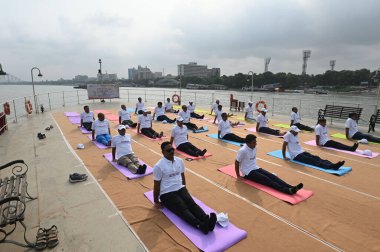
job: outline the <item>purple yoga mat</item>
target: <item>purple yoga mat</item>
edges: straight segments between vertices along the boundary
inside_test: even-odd
[[[133,179],[149,175],[153,173],[153,171],[152,167],[147,164],[140,159],[139,160],[140,164],[146,164],[147,166],[145,174],[134,174],[129,171],[126,167],[119,165],[115,162],[112,161],[112,153],[108,153],[103,155],[109,163],[117,169],[125,176],[129,179]]]
[[[247,237],[247,232],[238,228],[231,223],[225,228],[221,227],[217,223],[213,232],[209,232],[207,235],[203,234],[200,230],[196,229],[188,224],[166,208],[162,209],[162,211],[185,235],[187,237],[197,246],[200,250],[209,252],[218,251],[223,251],[229,248],[243,239]],[[194,201],[208,214],[215,211],[207,206],[199,200],[193,197]],[[153,191],[150,191],[143,194],[153,203],[154,202],[153,197]]]
[[[72,117],[67,117],[72,124],[80,124],[81,119],[80,118],[79,116],[70,116]]]
[[[87,135],[88,138],[100,149],[106,149],[111,147],[106,146],[101,143],[97,142],[96,140],[92,141],[92,135]]]
[[[76,112],[64,112],[65,116],[70,117],[76,117],[80,116],[80,114]]]
[[[279,138],[283,138],[283,136],[272,135],[270,134],[259,132],[258,133],[261,134],[271,136]],[[245,130],[252,132],[253,132],[257,133],[256,131],[256,128],[254,127],[250,128],[246,128]]]
[[[78,127],[81,131],[83,134],[89,134],[93,132],[91,131],[89,131],[83,127],[79,126]]]

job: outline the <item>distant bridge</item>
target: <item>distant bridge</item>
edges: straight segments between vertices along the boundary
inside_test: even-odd
[[[19,82],[23,82],[25,81],[11,74],[7,73],[6,75],[2,76],[0,76],[0,83],[12,83]]]

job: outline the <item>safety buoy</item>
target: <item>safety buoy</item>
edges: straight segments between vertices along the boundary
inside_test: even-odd
[[[10,106],[8,102],[5,102],[3,105],[4,112],[6,115],[10,115]]]
[[[26,111],[28,114],[32,114],[33,108],[33,107],[30,101],[29,100],[25,102],[25,107]]]
[[[175,103],[180,103],[180,96],[176,94],[175,93],[172,97],[172,101]]]
[[[266,109],[267,107],[266,103],[263,101],[261,100],[257,102],[255,106],[257,111],[257,112],[261,112],[261,108],[259,108],[259,105],[262,104],[262,107]]]

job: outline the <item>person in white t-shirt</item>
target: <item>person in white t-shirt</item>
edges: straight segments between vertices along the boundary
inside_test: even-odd
[[[145,108],[144,107],[144,102],[142,102],[142,98],[140,97],[138,97],[138,102],[136,104],[135,114],[142,114]]]
[[[222,108],[223,108],[222,105],[218,105],[217,109],[213,112],[215,112],[215,117],[213,123],[215,124],[217,120],[217,122],[218,124],[221,120],[222,122],[222,114],[225,113]],[[232,114],[226,113],[227,114],[227,118],[228,117],[232,116]]]
[[[173,141],[177,149],[193,157],[204,156],[207,151],[206,149],[202,150],[199,149],[188,141],[188,137],[187,128],[183,123],[183,118],[181,117],[177,117],[177,125],[172,129],[170,143],[173,144]]]
[[[143,114],[139,116],[138,120],[137,133],[139,134],[140,132],[144,135],[150,138],[156,139],[157,138],[162,138],[163,134],[163,132],[158,133],[152,129],[152,116],[149,114],[147,109],[143,109]]]
[[[113,162],[116,162],[120,165],[126,167],[130,171],[135,174],[145,174],[146,168],[147,168],[146,164],[141,165],[137,157],[133,151],[131,143],[132,140],[130,135],[126,133],[126,127],[121,124],[118,128],[119,135],[114,136],[111,141],[112,153]]]
[[[131,119],[131,116],[125,105],[121,105],[121,110],[118,112],[119,116],[119,124],[127,125],[128,126],[132,128],[136,128],[137,124],[138,123],[134,123]]]
[[[378,137],[373,136],[369,134],[363,133],[358,130],[358,126],[357,124],[358,118],[359,118],[357,113],[351,113],[350,112],[349,117],[346,121],[345,126],[345,134],[347,139],[352,139],[356,140],[367,139],[369,142],[380,143],[380,138]]]
[[[272,129],[267,126],[268,122],[268,118],[266,116],[267,111],[265,108],[261,108],[261,111],[259,116],[258,114],[256,128],[256,132],[259,132],[268,134],[272,135],[281,136],[285,135],[285,132],[280,132],[280,130],[278,130]]]
[[[217,99],[213,105],[212,104],[210,115],[213,115],[211,114],[217,110],[220,103],[219,99],[218,101]]]
[[[291,118],[290,126],[294,125],[297,126],[300,130],[304,130],[313,132],[314,130],[314,129],[308,126],[301,124],[301,120],[300,116],[298,112],[298,108],[297,107],[293,107],[292,109]]]
[[[245,110],[245,120],[248,121],[255,121],[256,119],[254,117],[254,112],[255,110],[253,106],[252,107],[253,103],[250,101],[248,102],[248,106]]]
[[[356,143],[355,142],[353,146],[348,146],[330,139],[328,137],[328,130],[326,124],[326,119],[322,118],[318,120],[318,125],[315,127],[316,141],[317,146],[329,147],[332,148],[349,151],[355,152],[359,145],[360,144]]]
[[[80,116],[81,120],[81,127],[84,127],[86,130],[91,131],[91,127],[93,122],[94,122],[95,118],[94,119],[94,114],[93,112],[89,110],[89,106],[85,105],[87,106],[84,106],[84,112],[82,112]]]
[[[189,105],[187,107],[190,113],[190,116],[193,118],[199,119],[203,119],[204,117],[204,115],[202,115],[202,116],[196,113],[195,112],[195,106],[193,102],[191,101],[189,101]]]
[[[171,102],[170,98],[167,98],[167,102],[165,104],[165,110],[166,112],[177,113],[180,111],[178,110],[174,110],[173,108],[173,104]]]
[[[201,207],[196,204],[186,188],[185,167],[182,159],[174,156],[174,149],[171,144],[172,143],[166,141],[161,144],[161,149],[163,154],[163,158],[157,162],[153,168],[154,187],[153,192],[154,204],[158,209],[165,207],[190,225],[206,234],[214,230],[217,219],[215,213],[206,214]]]
[[[244,143],[245,141],[245,139],[233,133],[232,132],[231,127],[237,126],[239,123],[240,122],[233,123],[228,120],[227,119],[227,113],[222,113],[221,118],[222,116],[222,120],[218,123],[218,138],[219,138],[236,142],[240,143]]]
[[[248,134],[245,139],[245,145],[238,151],[235,162],[235,169],[236,175],[238,179],[244,178],[252,181],[272,188],[283,193],[291,195],[295,194],[298,190],[302,189],[304,184],[300,183],[296,186],[292,186],[285,182],[275,175],[259,167],[256,163],[257,141],[257,137],[252,134]]]
[[[199,127],[195,124],[190,122],[190,117],[191,119],[190,112],[189,110],[188,110],[186,105],[182,105],[182,111],[179,112],[178,115],[179,116],[183,118],[183,124],[187,126],[187,128],[194,131],[203,129],[203,127],[197,128]]]
[[[93,122],[91,127],[92,133],[92,139],[94,142],[95,138],[95,134],[96,136],[96,141],[106,146],[110,146],[111,144],[111,139],[110,126],[109,122],[106,118],[105,120],[105,115],[102,113],[98,113],[98,119]]]
[[[282,148],[282,154],[284,160],[290,160],[286,156],[286,148],[288,148],[290,159],[307,164],[319,167],[325,169],[329,169],[338,170],[346,161],[340,161],[335,164],[328,160],[321,159],[319,156],[313,155],[311,153],[304,151],[300,145],[298,135],[298,133],[301,131],[294,125],[290,127],[290,131],[284,135],[284,140]]]
[[[168,118],[165,114],[165,109],[162,105],[162,102],[158,102],[157,105],[154,110],[153,118],[156,118],[157,121],[165,121],[169,123],[173,123],[177,120]]]

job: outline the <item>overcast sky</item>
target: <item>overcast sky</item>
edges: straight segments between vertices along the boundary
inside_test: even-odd
[[[128,78],[128,67],[147,66],[154,72],[163,72],[177,75],[177,65],[194,61],[201,65],[221,68],[221,74],[232,75],[239,72],[246,73],[251,70],[258,74],[264,71],[264,57],[272,57],[268,70],[275,72],[291,72],[300,74],[302,70],[302,51],[308,49],[312,50],[307,69],[308,74],[324,73],[329,67],[329,60],[336,59],[336,70],[368,68],[372,71],[380,67],[380,1],[374,0],[233,0],[229,1],[217,0],[109,0],[105,1],[95,0],[88,1],[72,0],[0,0],[1,11],[0,16],[0,61],[4,70],[24,80],[30,80],[30,69],[35,66],[39,67],[47,80],[55,80],[59,78],[70,79],[79,74],[95,76],[99,67],[98,58],[102,59],[104,72],[117,73],[119,77]]]

